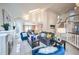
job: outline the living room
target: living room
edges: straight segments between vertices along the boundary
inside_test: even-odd
[[[0,50],[0,55],[42,55],[40,54],[47,55],[78,55],[79,53],[78,48],[79,50],[79,42],[78,38],[79,38],[78,34],[79,30],[78,24],[79,20],[78,22],[79,15],[78,12],[79,14],[78,7],[79,9],[79,4],[73,3],[0,3],[0,36],[2,39],[0,41],[1,42],[0,45],[1,49]],[[30,38],[31,34],[29,33],[33,33],[34,37],[35,37],[34,42],[30,41],[32,39]],[[59,49],[59,52],[56,51],[58,46],[57,45],[61,46],[62,47],[61,52]],[[38,52],[34,52],[37,51],[34,49],[38,49]],[[28,35],[30,36],[26,37],[28,33]],[[42,38],[37,38],[37,37],[41,37]],[[42,35],[45,37],[40,36]],[[45,33],[46,36],[44,36]],[[51,51],[48,50],[52,49],[51,50]],[[35,40],[36,38],[36,42]],[[50,34],[52,35],[49,35]],[[24,37],[26,38],[23,38]],[[28,39],[30,40],[27,40]],[[54,46],[56,47],[53,47]]]

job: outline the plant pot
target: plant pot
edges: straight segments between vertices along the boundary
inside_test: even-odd
[[[9,24],[7,23],[3,24],[2,26],[6,31],[9,30]]]
[[[4,28],[7,32],[9,29],[9,27],[4,27]]]

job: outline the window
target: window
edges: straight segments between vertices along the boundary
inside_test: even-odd
[[[32,26],[30,25],[26,25],[24,26],[25,28],[26,33],[28,30],[32,30]]]

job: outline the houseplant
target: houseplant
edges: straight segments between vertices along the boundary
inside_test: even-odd
[[[10,27],[9,23],[6,23],[1,26],[6,30],[9,30],[9,25]]]

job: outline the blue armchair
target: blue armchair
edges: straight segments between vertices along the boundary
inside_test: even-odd
[[[28,40],[29,35],[25,32],[22,32],[20,33],[22,41],[27,40]]]

